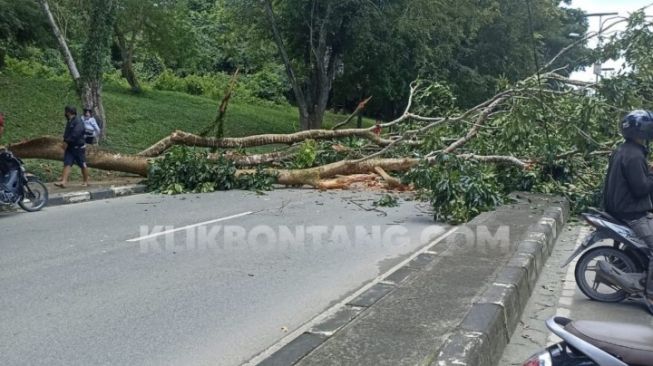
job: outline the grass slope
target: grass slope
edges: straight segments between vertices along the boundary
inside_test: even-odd
[[[107,139],[102,142],[103,148],[124,153],[135,153],[144,149],[176,130],[198,133],[204,130],[215,118],[218,102],[204,97],[197,97],[182,93],[151,90],[137,96],[118,86],[107,85],[103,95],[108,120]],[[4,112],[6,125],[4,137],[0,141],[0,146],[44,135],[62,136],[65,123],[63,112],[64,106],[69,104],[81,107],[71,83],[49,80],[11,76],[0,73],[0,111]],[[265,133],[290,133],[298,130],[298,114],[296,108],[288,106],[274,106],[231,102],[225,122],[225,136],[237,137]],[[28,169],[48,182],[58,180],[61,173],[61,163],[49,161],[32,160],[27,162]],[[324,126],[331,126],[337,122],[343,120],[345,116],[327,113]],[[114,178],[116,174],[92,170],[93,179]],[[73,179],[79,179],[79,169],[73,169]],[[365,121],[368,126],[371,121]]]
[[[206,128],[215,118],[218,102],[207,98],[191,96],[183,93],[159,91],[148,91],[140,95],[133,95],[128,91],[117,86],[110,85],[105,87],[103,95],[108,121],[108,138],[102,143],[105,148],[126,153],[133,153],[147,147],[176,130],[198,133]],[[69,83],[47,80],[17,77],[0,74],[0,111],[4,111],[7,125],[4,138],[0,141],[1,145],[47,134],[57,136],[62,134],[65,123],[63,115],[63,106],[70,104],[81,107],[75,93]],[[225,122],[225,135],[235,137],[266,133],[287,133],[296,132],[298,125],[298,113],[295,107],[251,104],[231,102]],[[328,113],[325,119],[325,126],[330,126],[346,117]]]

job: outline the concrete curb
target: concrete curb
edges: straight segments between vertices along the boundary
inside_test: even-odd
[[[57,194],[53,194],[49,199],[47,206],[58,206],[77,203],[99,200],[109,199],[126,196],[145,193],[146,191],[146,186],[141,184],[134,184],[136,185],[120,186],[114,186],[106,188],[90,189],[92,190]]]
[[[457,329],[449,337],[441,349],[434,364],[439,366],[458,365],[476,366],[497,364],[517,325],[545,262],[551,253],[556,241],[569,216],[569,203],[563,200],[547,209],[538,222],[529,228],[524,238],[517,243],[517,250],[507,264],[499,273],[496,279],[480,297]]]
[[[461,322],[449,335],[447,340],[443,345],[433,349],[431,355],[421,364],[450,365],[491,365],[496,364],[516,327],[536,281],[539,273],[550,253],[557,237],[568,218],[569,210],[567,202],[548,198],[544,213],[533,217],[533,222],[523,235],[510,242],[515,251],[503,268],[499,268],[496,280],[485,289]],[[425,267],[430,265],[438,256],[430,250],[437,244],[436,240],[410,261],[369,288],[336,312],[300,335],[294,340],[284,345],[257,364],[268,366],[282,366],[300,364],[304,358],[337,334],[342,329],[355,321],[361,315],[404,283],[419,275]],[[530,203],[530,198],[517,196],[518,201]],[[476,222],[484,222],[482,216],[491,214],[487,213],[475,218]]]

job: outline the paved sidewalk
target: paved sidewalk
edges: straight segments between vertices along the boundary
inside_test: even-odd
[[[591,229],[587,226],[576,224],[568,224],[559,238],[554,250],[545,267],[524,312],[520,323],[503,355],[499,365],[503,366],[522,365],[523,361],[539,350],[559,341],[556,336],[549,332],[544,323],[548,319],[554,316],[561,316],[573,319],[611,321],[653,325],[653,318],[642,306],[632,303],[607,304],[591,301],[583,295],[577,287],[574,278],[574,270],[575,262],[564,268],[559,268]]]
[[[493,364],[498,360],[522,309],[518,304],[525,304],[542,262],[566,220],[567,206],[565,201],[550,197],[517,194],[518,202],[478,216],[467,225],[459,228],[445,240],[434,244],[413,260],[343,306],[323,323],[313,325],[305,332],[286,344],[275,345],[248,363],[264,365],[321,365],[418,365]]]
[[[124,186],[139,184],[145,179],[141,177],[117,177],[116,179],[97,181],[92,181],[88,187],[83,187],[79,181],[71,181],[66,188],[55,187],[54,182],[46,183],[48,190],[51,195],[86,191],[97,189],[102,189],[111,187]]]
[[[55,206],[76,203],[113,198],[143,193],[146,191],[146,187],[142,183],[144,178],[136,177],[121,177],[117,179],[96,182],[92,182],[89,186],[83,187],[80,182],[72,182],[65,188],[56,187],[53,183],[45,183],[49,193],[49,199],[48,206]]]

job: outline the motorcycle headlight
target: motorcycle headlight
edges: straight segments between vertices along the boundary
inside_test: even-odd
[[[553,366],[552,359],[550,354],[547,350],[537,354],[533,356],[526,361],[524,362],[522,366]]]

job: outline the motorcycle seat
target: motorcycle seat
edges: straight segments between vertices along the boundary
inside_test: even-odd
[[[610,221],[617,224],[625,225],[626,223],[621,220],[614,217],[608,213],[595,208],[588,208],[588,212],[589,211],[594,214],[601,216],[601,217]]]
[[[565,330],[587,342],[617,357],[626,363],[632,366],[653,366],[653,328],[641,325],[593,321],[573,321],[565,326]]]

